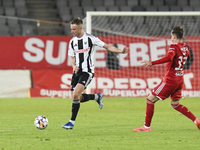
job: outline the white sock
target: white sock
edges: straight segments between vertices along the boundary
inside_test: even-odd
[[[98,95],[96,93],[95,95],[95,100],[99,99],[98,98]]]
[[[74,126],[75,121],[70,120],[70,121]]]
[[[196,124],[197,117],[194,122]]]
[[[150,129],[150,127],[148,127],[144,125],[144,126],[146,129]]]

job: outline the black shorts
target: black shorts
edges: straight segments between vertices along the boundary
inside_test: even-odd
[[[86,88],[89,84],[94,76],[94,74],[93,73],[85,72],[80,72],[80,71],[77,73],[73,73],[71,83],[71,90],[72,92],[78,83],[84,85],[85,87]]]

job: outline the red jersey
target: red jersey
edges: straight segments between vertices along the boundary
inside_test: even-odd
[[[152,65],[159,64],[161,64],[167,62],[166,65],[166,73],[163,79],[163,80],[165,83],[176,84],[183,83],[184,79],[183,78],[184,73],[183,70],[184,65],[188,57],[189,58],[190,58],[190,54],[187,45],[184,43],[174,43],[176,44],[171,44],[169,48],[168,52],[166,56],[158,60],[154,61],[152,61]]]

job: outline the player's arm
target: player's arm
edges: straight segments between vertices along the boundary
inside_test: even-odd
[[[174,57],[175,53],[174,51],[170,50],[165,57],[162,58],[155,61],[148,61],[146,60],[141,62],[143,63],[145,67],[152,66],[158,64],[162,64],[167,62],[172,61],[173,57]]]
[[[128,47],[125,46],[122,50],[119,49],[112,45],[106,44],[105,43],[103,47],[108,50],[112,52],[119,53],[127,53],[128,51]]]
[[[74,72],[75,70],[76,74],[79,70],[79,68],[80,67],[76,66],[75,62],[75,58],[74,51],[71,45],[73,44],[71,44],[72,42],[72,38],[70,41],[68,53],[68,56],[70,56],[70,62],[72,66]]]
[[[152,63],[152,65],[165,63],[171,61],[172,61],[172,60],[174,56],[174,52],[168,52],[168,54],[164,57],[155,61],[150,62]]]
[[[70,62],[74,71],[77,73],[79,71],[79,67],[75,65],[75,57],[71,56],[70,57]]]

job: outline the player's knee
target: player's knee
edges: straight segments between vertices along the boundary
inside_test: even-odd
[[[153,103],[157,102],[159,99],[155,96],[151,94],[146,98]]]
[[[73,100],[80,100],[81,96],[80,94],[76,93],[74,93],[72,97]]]
[[[175,109],[180,105],[178,104],[171,104],[171,106]]]
[[[179,104],[179,99],[174,99],[176,100],[171,99],[171,105],[175,105]]]
[[[175,110],[177,108],[179,104],[179,100],[171,100],[171,105]]]

